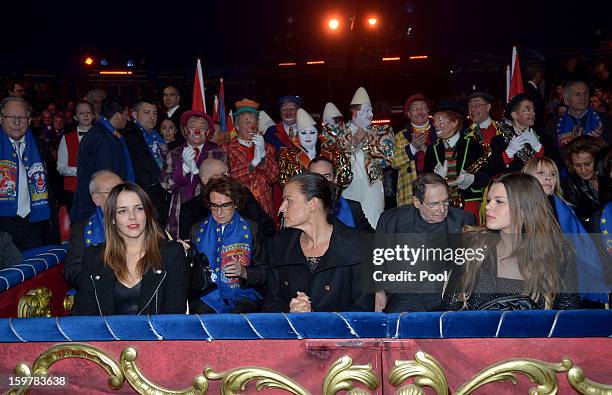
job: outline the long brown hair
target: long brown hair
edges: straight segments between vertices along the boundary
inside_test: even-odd
[[[104,225],[106,243],[102,253],[102,258],[105,265],[112,269],[116,276],[120,280],[127,281],[128,273],[126,258],[126,245],[115,224],[115,219],[117,211],[117,203],[118,197],[121,192],[133,192],[137,194],[143,206],[146,217],[146,222],[144,231],[143,254],[142,258],[138,261],[137,270],[141,277],[149,269],[157,270],[161,269],[161,262],[160,243],[164,238],[162,231],[156,221],[155,209],[150,199],[144,190],[137,185],[131,182],[126,182],[117,185],[111,190],[107,199],[104,209],[105,216]]]
[[[516,258],[524,284],[523,294],[527,295],[537,303],[543,298],[547,309],[552,309],[555,296],[560,291],[562,280],[560,270],[572,258],[573,249],[563,235],[549,203],[538,180],[531,175],[519,173],[512,173],[503,175],[489,183],[489,189],[494,184],[502,184],[505,188],[507,194],[512,228],[516,229],[514,236],[513,250],[509,257]],[[461,290],[458,297],[466,307],[477,277],[482,265],[483,260],[474,260],[466,262],[461,282]]]

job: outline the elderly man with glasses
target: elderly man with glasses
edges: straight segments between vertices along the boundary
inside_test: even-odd
[[[50,229],[50,223],[52,204],[48,182],[48,174],[40,151],[34,136],[29,128],[31,117],[31,107],[25,100],[19,97],[9,97],[0,102],[0,118],[1,122],[0,135],[0,216],[0,231],[4,231],[10,234],[16,246],[22,251],[44,245],[52,241]]]
[[[449,187],[445,180],[440,176],[434,173],[425,173],[417,178],[413,183],[413,205],[405,205],[383,212],[378,222],[376,234],[387,240],[395,235],[398,240],[402,239],[402,234],[410,234],[411,246],[446,249],[453,244],[451,234],[460,234],[464,225],[473,225],[475,220],[472,214],[463,210],[449,206]],[[376,299],[377,312],[381,310],[386,305],[386,312],[425,311],[436,311],[440,309],[443,282],[428,282],[424,281],[403,289],[401,293],[390,292],[386,299],[382,291],[378,293]],[[443,261],[417,262],[412,267],[419,270],[426,269],[430,273],[440,273],[452,269],[453,263]]]

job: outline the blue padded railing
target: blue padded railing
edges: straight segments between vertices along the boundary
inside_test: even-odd
[[[468,312],[410,313],[393,314],[367,313],[240,314],[128,316],[0,319],[0,342],[83,341],[143,340],[235,340],[322,338],[331,339],[383,338],[392,339],[419,338],[475,338],[608,337],[612,336],[612,310],[539,311],[541,310],[510,312],[480,311]]]
[[[29,279],[59,264],[64,261],[67,249],[65,245],[51,245],[37,248],[23,252],[24,261],[19,264],[0,270],[0,293],[20,284]]]

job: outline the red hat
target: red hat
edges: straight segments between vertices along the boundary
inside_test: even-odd
[[[205,113],[200,111],[196,111],[190,110],[192,111],[187,111],[182,114],[180,118],[180,126],[185,127],[188,121],[191,117],[200,117],[204,118],[207,122],[209,126],[209,130],[212,132],[214,130],[214,126],[213,121],[211,117]]]
[[[420,93],[415,93],[408,97],[403,108],[403,113],[405,114],[412,103],[416,101],[425,101],[429,108],[430,105],[429,102],[425,97],[425,96]]]

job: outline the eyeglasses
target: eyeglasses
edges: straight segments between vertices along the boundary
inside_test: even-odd
[[[474,104],[469,104],[468,107],[469,110],[474,109],[475,109],[479,108],[488,104],[489,103],[472,103]]]
[[[230,201],[231,202],[228,202],[220,204],[210,203],[209,206],[210,210],[216,210],[218,211],[227,210],[234,206],[234,203]]]
[[[449,200],[446,200],[438,202],[432,203],[431,203],[424,201],[421,202],[424,203],[429,207],[429,208],[433,210],[437,208],[439,209],[446,208],[450,205],[450,201]]]
[[[1,114],[3,118],[4,118],[13,123],[18,123],[27,122],[30,118],[30,116],[15,116],[11,115]]]

